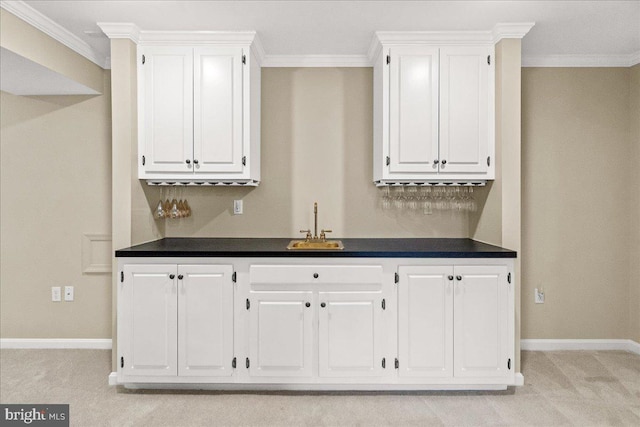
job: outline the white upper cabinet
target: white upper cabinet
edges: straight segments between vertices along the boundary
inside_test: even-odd
[[[194,59],[194,160],[196,171],[200,173],[215,173],[226,172],[239,174],[243,172],[242,158],[244,154],[243,137],[243,90],[242,48],[196,48]]]
[[[193,73],[193,56],[191,48],[177,47],[153,47],[145,48],[140,69],[141,76],[140,118],[139,134],[142,165],[140,171],[142,175],[145,171],[154,172],[192,173],[191,169],[187,163],[193,156],[193,81],[191,77]]]
[[[389,174],[415,173],[428,175],[437,174],[438,170],[436,162],[438,158],[438,111],[439,57],[437,48],[416,46],[418,47],[400,47],[390,49],[390,85],[389,104],[390,108],[389,127]]]
[[[257,184],[260,178],[260,67],[249,42],[236,43],[229,42],[216,45],[176,43],[143,45],[138,46],[139,136],[139,178],[152,182],[171,181],[190,182],[230,182]]]
[[[490,167],[489,150],[493,140],[493,95],[489,93],[491,68],[490,61],[492,49],[485,47],[449,47],[440,49],[440,128],[439,147],[440,173],[449,174],[476,174],[487,177]]]
[[[381,40],[374,64],[374,182],[423,182],[434,181],[457,182],[473,182],[494,179],[494,90],[495,86],[493,57],[494,45],[460,41],[448,43],[442,40],[418,42],[414,40],[403,42],[400,36]]]

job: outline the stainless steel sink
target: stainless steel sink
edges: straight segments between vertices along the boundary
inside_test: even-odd
[[[293,250],[340,250],[344,249],[343,243],[339,240],[317,241],[295,240],[291,240],[288,245],[286,249]]]

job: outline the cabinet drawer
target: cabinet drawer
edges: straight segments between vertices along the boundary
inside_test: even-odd
[[[378,265],[368,266],[351,266],[347,265],[343,266],[329,265],[252,265],[250,268],[250,284],[309,284],[318,283],[329,284],[382,283],[383,277],[383,271],[382,266]]]

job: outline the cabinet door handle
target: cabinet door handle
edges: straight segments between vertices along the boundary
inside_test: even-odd
[[[175,275],[174,274],[170,274],[169,277],[172,281],[175,277]]]
[[[317,279],[319,276],[319,274],[318,273],[314,273],[313,276],[313,277]]]
[[[439,162],[439,160],[437,159],[436,160],[435,158],[434,163],[436,166]]]
[[[305,306],[308,308],[309,308],[311,304],[309,303],[311,302],[306,302]]]
[[[454,278],[454,276],[453,275],[449,275],[448,278],[448,280],[452,281]]]
[[[191,162],[188,158],[186,161],[186,165],[187,163],[189,165]]]
[[[442,165],[446,165],[447,161],[446,160],[442,160]]]
[[[199,163],[197,159],[195,159],[193,160],[194,164],[198,164]]]
[[[326,307],[326,303],[322,302],[321,305],[322,308],[325,308]]]
[[[179,276],[178,274],[178,279],[181,280],[183,279],[183,275],[181,273]]]
[[[458,275],[456,276],[456,280],[461,281],[462,280],[462,276]]]

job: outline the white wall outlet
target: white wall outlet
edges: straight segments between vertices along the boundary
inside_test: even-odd
[[[65,286],[64,289],[64,297],[65,301],[73,301],[74,299],[74,287],[72,286]]]
[[[55,302],[60,302],[61,300],[61,287],[52,287],[51,290],[51,300]]]
[[[536,304],[543,304],[545,301],[545,295],[543,290],[541,289],[543,288],[535,288],[534,293],[534,299]]]
[[[234,200],[233,203],[233,209],[234,215],[239,215],[243,214],[243,200]]]

